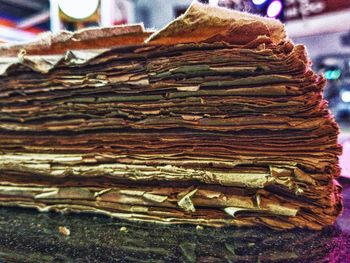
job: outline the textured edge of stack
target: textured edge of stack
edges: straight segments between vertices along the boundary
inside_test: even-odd
[[[147,39],[143,38],[148,45],[170,45],[194,42],[204,42],[209,43],[223,41],[233,44],[243,44],[250,43],[252,39],[262,39],[266,40],[264,37],[270,38],[274,44],[286,39],[286,35],[282,24],[275,20],[265,19],[254,16],[248,15],[235,14],[229,11],[222,9],[213,9],[194,3],[184,15],[172,22],[165,28],[154,34]],[[61,63],[75,64],[85,63],[101,53],[102,51],[92,52],[90,57],[86,57],[85,53],[83,57],[79,57],[79,52],[68,52],[64,55],[56,56],[56,60],[52,63],[42,57],[31,57],[24,54],[15,59],[8,64],[9,68],[15,65],[24,65],[43,73],[51,70]],[[197,31],[196,23],[206,24],[207,28],[204,32],[199,28]],[[247,26],[252,24],[257,28],[256,32],[247,31]],[[238,39],[234,37],[237,32],[243,35],[247,35],[246,39],[242,38]],[[191,37],[187,37],[189,32],[191,32]],[[81,40],[87,40],[83,36]],[[2,72],[6,73],[7,68]]]

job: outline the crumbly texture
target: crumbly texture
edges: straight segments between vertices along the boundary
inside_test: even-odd
[[[87,212],[136,221],[213,226],[252,226],[261,225],[277,229],[306,228],[319,230],[334,223],[342,209],[341,188],[336,180],[339,175],[338,157],[342,149],[337,143],[338,127],[330,113],[322,96],[325,79],[313,72],[304,46],[294,44],[286,38],[283,26],[279,21],[193,4],[184,15],[140,45],[123,46],[107,50],[72,51],[53,56],[31,56],[24,53],[16,58],[2,58],[0,84],[0,131],[0,205],[36,208],[40,211]]]
[[[350,261],[350,235],[337,227],[332,227],[319,231],[302,230],[298,229],[279,231],[259,227],[243,228],[232,227],[219,229],[206,227],[202,230],[197,230],[196,226],[148,224],[137,222],[130,222],[98,216],[79,214],[64,215],[57,213],[38,213],[32,210],[9,208],[0,208],[0,251],[1,249],[0,260],[4,262],[26,262],[30,263],[43,262],[122,262],[141,262],[145,260],[156,262],[224,262],[229,260],[236,262],[285,262],[305,263],[314,262],[335,262],[340,263]],[[71,236],[64,236],[57,232],[57,228],[63,225],[71,229]],[[127,227],[127,232],[119,231]]]
[[[120,46],[124,46],[142,44],[154,31],[145,31],[142,24],[136,24],[134,25],[124,25],[112,27],[98,28],[89,28],[74,32],[67,31],[63,31],[53,34],[51,32],[47,32],[40,35],[37,40],[31,42],[18,44],[4,44],[0,45],[0,57],[5,57],[10,56],[15,57],[24,52],[28,55],[45,55],[62,54],[68,51],[73,50],[102,49],[110,48]]]

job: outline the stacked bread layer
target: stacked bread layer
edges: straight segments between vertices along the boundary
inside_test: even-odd
[[[304,46],[294,44],[282,37],[277,41],[275,28],[254,17],[248,25],[232,20],[228,31],[217,31],[211,38],[195,43],[182,43],[176,24],[187,20],[178,20],[167,27],[175,32],[172,38],[163,30],[146,44],[116,48],[106,51],[89,51],[69,52],[61,56],[29,56],[7,59],[2,66],[0,97],[0,201],[2,205],[34,207],[41,211],[54,210],[99,213],[127,219],[171,223],[187,223],[217,226],[230,225],[265,225],[275,228],[305,227],[319,229],[334,222],[341,209],[340,188],[334,179],[339,175],[338,158],[341,150],[337,143],[338,127],[329,113],[321,92],[326,80],[312,72]],[[233,31],[232,26],[257,29],[258,22],[272,31],[271,35],[260,34],[235,42],[235,33],[245,35],[239,30]],[[184,16],[191,18],[195,9],[196,15],[204,8],[195,4]]]

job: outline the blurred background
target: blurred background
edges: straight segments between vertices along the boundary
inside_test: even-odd
[[[306,45],[313,62],[313,66],[316,71],[323,74],[329,80],[325,90],[325,97],[329,100],[329,105],[342,130],[340,138],[340,142],[344,145],[344,154],[341,160],[344,174],[350,175],[350,57],[350,0],[196,0],[205,4],[222,6],[232,9],[255,13],[264,16],[277,18],[285,23],[290,38],[296,43],[302,43]],[[0,43],[13,43],[33,41],[41,33],[48,31],[55,33],[61,30],[77,30],[88,27],[97,26],[107,26],[142,22],[146,28],[159,29],[184,12],[193,0],[0,0]]]

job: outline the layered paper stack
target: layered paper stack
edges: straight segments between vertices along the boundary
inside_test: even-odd
[[[264,225],[274,228],[304,227],[318,229],[333,223],[341,210],[340,187],[334,179],[339,175],[338,156],[341,150],[337,142],[338,127],[329,113],[322,95],[325,79],[312,71],[304,46],[294,44],[287,38],[282,24],[278,21],[202,5],[195,3],[181,16],[140,44],[140,35],[135,42],[108,50],[90,50],[70,51],[60,55],[42,55],[30,56],[21,51],[18,57],[1,57],[0,120],[0,171],[0,205],[10,206],[33,207],[41,211],[66,211],[100,213],[120,218],[168,223],[188,223],[215,226],[234,225],[241,226]]]

